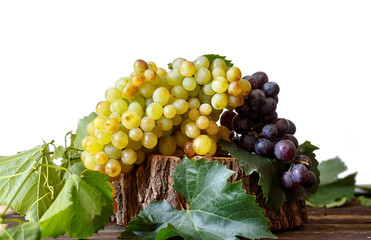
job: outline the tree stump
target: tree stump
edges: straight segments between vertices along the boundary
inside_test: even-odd
[[[137,167],[129,174],[121,174],[119,178],[113,182],[116,190],[114,201],[117,201],[117,211],[115,215],[116,224],[127,226],[130,221],[134,220],[137,214],[152,201],[156,201],[167,200],[174,208],[181,209],[186,208],[186,202],[184,198],[175,192],[176,191],[172,188],[173,180],[171,173],[175,171],[177,164],[181,163],[181,158],[173,156],[154,155],[150,155],[143,164]],[[228,157],[211,157],[207,158],[203,157],[207,160],[216,160],[236,172],[230,177],[229,181],[233,182],[242,180],[244,188],[248,194],[257,196],[256,200],[264,210],[264,214],[270,221],[271,230],[275,231],[279,230],[290,229],[301,226],[307,219],[307,208],[304,200],[299,200],[290,203],[286,202],[275,215],[266,205],[265,207],[261,188],[258,184],[258,175],[255,173],[247,177],[242,167],[238,163],[237,159]],[[192,159],[198,159],[202,157],[197,156]]]

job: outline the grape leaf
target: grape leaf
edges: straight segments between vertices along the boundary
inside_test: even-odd
[[[51,237],[55,238],[66,233],[71,238],[85,238],[91,236],[99,230],[104,228],[104,225],[110,221],[110,217],[113,213],[111,193],[112,191],[111,187],[107,183],[110,179],[100,172],[94,171],[85,171],[81,177],[76,175],[71,175],[68,179],[64,187],[54,202],[43,216],[40,221],[42,229],[42,238]]]
[[[8,157],[0,157],[0,204],[7,205],[15,194],[17,195],[10,207],[22,215],[26,215],[26,219],[37,222],[53,202],[53,198],[57,196],[63,185],[62,180],[55,169],[42,166],[38,166],[35,172],[34,167],[36,162],[46,164],[52,164],[48,155],[44,155],[42,154],[49,150],[45,147],[36,147],[36,148]]]
[[[216,161],[211,162],[207,162],[203,159],[195,161],[184,158],[178,166],[173,174],[174,183],[173,188],[186,199],[189,205],[189,209],[185,210],[178,210],[173,208],[167,201],[157,202],[153,202],[140,212],[136,219],[132,221],[121,235],[121,238],[128,239],[153,239],[160,240],[179,235],[185,239],[210,239],[237,240],[237,236],[245,237],[253,239],[258,238],[276,238],[269,230],[269,223],[263,214],[263,210],[259,207],[255,201],[255,197],[247,194],[242,188],[242,182],[229,183],[227,180],[234,172],[227,169],[225,165],[218,164]]]
[[[78,121],[78,127],[76,131],[76,136],[73,137],[73,141],[72,146],[76,148],[81,148],[81,143],[82,139],[88,135],[87,131],[86,133],[86,128],[87,124],[94,120],[94,119],[97,115],[94,111],[87,116],[84,117]],[[71,139],[72,141],[72,138]]]
[[[15,227],[6,230],[12,236],[14,240],[40,240],[41,238],[41,231],[40,224],[37,222],[27,222]],[[0,232],[0,240],[6,240],[10,239],[8,235],[4,232]]]
[[[346,201],[354,197],[355,185],[355,179],[356,173],[351,174],[343,178],[339,178],[338,175],[347,169],[347,168],[340,158],[336,157],[337,158],[330,159],[326,161],[323,161],[317,166],[321,173],[320,178],[320,182],[318,190],[315,194],[309,193],[307,196],[307,204],[313,206],[319,206],[332,207],[339,206],[343,205]]]
[[[286,200],[292,201],[296,199],[305,199],[306,190],[300,186],[295,192],[285,192],[280,183],[280,180],[283,172],[289,170],[289,165],[274,158],[270,158],[262,157],[256,154],[251,153],[243,149],[232,143],[224,141],[220,141],[220,146],[231,154],[231,156],[237,158],[239,164],[243,167],[246,174],[250,175],[254,172],[259,173],[259,178],[258,185],[261,186],[263,192],[263,196],[267,205],[272,211],[276,213]],[[312,145],[308,141],[299,146],[298,153],[302,154],[306,153],[307,156],[311,158],[312,162],[311,170],[316,174],[317,161],[315,160],[313,151],[319,148]]]
[[[369,207],[371,207],[371,198],[369,198],[365,196],[359,196],[358,199],[361,205]]]

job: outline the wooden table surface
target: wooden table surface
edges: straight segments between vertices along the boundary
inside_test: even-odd
[[[283,240],[288,239],[312,240],[327,239],[349,239],[353,240],[364,239],[371,239],[371,208],[362,206],[355,203],[348,203],[342,207],[327,209],[328,208],[308,207],[308,215],[309,213],[308,221],[302,226],[294,230],[277,232],[275,234],[278,238]],[[105,229],[87,239],[112,240],[117,238],[123,230],[123,227],[112,224],[108,224]],[[19,218],[21,217],[13,212],[9,211],[6,218]],[[69,239],[66,235],[57,239]],[[2,208],[0,207],[0,213]]]

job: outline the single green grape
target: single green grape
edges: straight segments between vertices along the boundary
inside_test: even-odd
[[[111,141],[112,145],[118,149],[122,149],[126,147],[128,145],[128,141],[129,141],[127,133],[124,132],[120,130],[115,133],[113,133],[111,137]]]
[[[111,102],[116,99],[121,99],[122,97],[122,92],[116,88],[112,88],[114,87],[110,88],[109,88],[106,90],[105,97],[108,102]]]
[[[139,127],[141,122],[141,117],[139,116],[137,112],[128,110],[122,116],[121,120],[124,127],[128,129],[131,129]]]
[[[164,116],[161,116],[163,117],[159,117],[161,118],[157,120],[157,124],[160,128],[160,129],[164,131],[168,131],[168,130],[172,129],[173,125],[172,119],[170,118],[168,118]]]
[[[175,143],[174,145],[175,139],[173,136],[165,136],[161,138],[160,137],[159,144],[159,151],[160,151],[162,155],[171,156],[175,153],[177,145]]]
[[[121,161],[125,164],[130,165],[135,163],[137,159],[137,155],[135,151],[131,149],[127,149],[129,148],[122,150]]]
[[[96,113],[100,116],[104,116],[108,117],[111,113],[110,106],[110,102],[106,101],[102,101],[98,103],[96,107]]]
[[[193,150],[194,150],[196,154],[200,155],[204,155],[208,153],[210,150],[212,146],[212,142],[210,138],[206,135],[200,135],[194,139],[193,142]]]
[[[194,77],[185,77],[182,82],[182,86],[188,91],[191,91],[195,89],[197,84],[197,83]]]
[[[145,132],[141,142],[142,142],[142,145],[148,149],[152,149],[153,148],[157,145],[158,139],[155,133],[151,132]]]
[[[110,159],[119,159],[121,155],[121,149],[119,149],[115,147],[114,147],[112,143],[110,143],[104,146],[104,151]]]
[[[108,160],[109,160],[108,155],[103,151],[101,151],[95,154],[95,160],[96,164],[101,165],[105,165]]]
[[[117,177],[121,172],[121,166],[120,162],[115,159],[111,159],[106,163],[105,167],[105,171],[108,176],[112,178],[115,177]]]
[[[146,113],[147,115],[155,120],[159,119],[162,116],[163,112],[163,108],[161,104],[155,102],[150,104],[149,104],[146,109]]]
[[[206,84],[210,81],[211,77],[211,73],[209,69],[202,67],[196,71],[196,72],[194,76],[197,83],[201,85],[205,85]]]
[[[143,115],[143,109],[142,105],[137,102],[131,102],[129,106],[128,105],[128,110],[136,112],[141,118]]]
[[[193,62],[197,70],[199,70],[201,68],[209,68],[210,63],[207,57],[203,56],[199,56],[198,58],[193,61],[195,62]]]
[[[142,130],[139,128],[134,128],[129,131],[129,135],[130,139],[132,139],[134,141],[139,141],[143,138],[143,134],[144,135]]]
[[[211,100],[211,103],[214,108],[218,110],[224,109],[227,105],[228,101],[227,95],[224,93],[218,93],[214,95]]]
[[[102,129],[101,130],[97,130],[95,133],[95,137],[96,137],[98,143],[102,145],[105,145],[111,142],[111,139],[112,133],[106,130]]]
[[[170,94],[167,88],[163,87],[158,87],[153,93],[153,101],[160,104],[162,106],[166,105],[168,103],[170,96]]]
[[[152,117],[146,116],[141,119],[140,128],[144,131],[152,131],[152,130],[155,126],[155,122]]]

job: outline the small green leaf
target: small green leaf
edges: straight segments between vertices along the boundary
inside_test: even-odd
[[[370,198],[363,196],[359,196],[358,199],[361,205],[369,207],[371,207],[371,198]]]
[[[37,222],[28,222],[6,230],[8,231],[7,232],[12,236],[14,240],[40,240],[41,238],[41,231],[40,224]],[[11,238],[4,232],[0,232],[0,240],[8,240]]]
[[[336,158],[330,159],[326,161],[323,161],[318,165],[318,169],[321,171],[320,182],[318,190],[315,194],[307,194],[307,204],[313,206],[323,206],[330,207],[339,206],[343,205],[346,201],[354,197],[355,183],[355,179],[356,173],[347,176],[343,178],[339,178],[338,175],[347,169],[344,163],[337,157]]]
[[[224,240],[234,240],[239,236],[253,239],[258,238],[276,238],[269,230],[269,223],[263,214],[263,210],[258,205],[255,201],[255,196],[247,195],[242,186],[242,182],[229,183],[227,180],[234,172],[227,169],[225,165],[219,164],[215,161],[207,163],[203,158],[197,161],[184,158],[182,162],[177,166],[176,170],[173,174],[174,182],[173,186],[176,191],[186,198],[190,208],[186,210],[178,210],[173,208],[167,201],[157,202],[153,202],[140,212],[136,219],[132,221],[122,234],[121,237],[125,239],[148,239],[164,240],[171,236],[177,236],[177,234],[185,239]],[[133,238],[134,233],[137,237]]]
[[[227,56],[223,56],[216,54],[207,54],[203,55],[203,56],[207,57],[210,63],[211,64],[215,59],[220,58],[224,60],[226,64],[227,67],[233,67],[234,64],[233,64],[231,60],[227,60],[226,57]]]
[[[72,146],[76,148],[81,148],[81,143],[82,139],[89,135],[88,134],[86,131],[86,128],[87,124],[94,120],[94,119],[97,115],[94,111],[87,116],[84,117],[78,121],[78,127],[76,131],[76,135],[73,140]],[[71,139],[72,141],[72,137],[71,135]]]
[[[53,159],[57,159],[62,158],[65,152],[65,148],[62,146],[57,147],[54,151],[53,158]]]
[[[112,190],[108,183],[110,179],[100,172],[94,171],[85,171],[82,177],[75,175],[71,175],[68,179],[64,187],[57,198],[44,215],[40,221],[42,229],[42,238],[51,237],[55,238],[66,233],[71,238],[77,238],[79,239],[89,237],[91,236],[99,230],[104,228],[105,224],[109,222],[113,211],[112,205],[113,201],[111,195]]]
[[[17,195],[10,207],[22,215],[26,215],[26,219],[32,221],[39,221],[40,218],[53,202],[53,198],[57,196],[63,186],[62,178],[61,180],[56,169],[40,166],[34,169],[36,163],[49,164],[53,165],[49,156],[44,154],[44,153],[48,151],[47,147],[38,147],[12,156],[0,158],[0,204],[7,205],[15,194]]]

